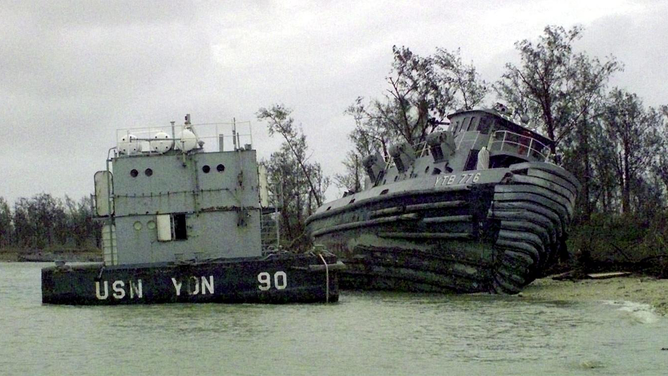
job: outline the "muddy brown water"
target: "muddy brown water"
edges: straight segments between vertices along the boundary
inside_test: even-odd
[[[420,375],[566,375],[661,375],[668,370],[668,336],[668,319],[655,314],[649,306],[625,301],[597,301],[574,303],[554,301],[529,301],[508,296],[341,292],[340,303],[329,305],[166,305],[103,307],[47,306],[41,304],[40,268],[50,264],[0,263],[0,375],[64,375],[125,375],[129,374],[182,375]]]

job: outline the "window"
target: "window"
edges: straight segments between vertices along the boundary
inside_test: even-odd
[[[478,127],[478,131],[479,131],[483,134],[489,134],[491,126],[491,119],[487,117],[482,117],[480,120]]]
[[[474,170],[476,168],[478,157],[479,150],[473,149],[469,151],[469,155],[464,169],[466,171]]]
[[[478,118],[476,117],[471,117],[471,121],[470,122],[467,130],[469,131],[473,131],[477,129],[476,128],[478,123]]]
[[[462,122],[462,131],[467,131],[469,126],[471,122],[471,118],[470,117],[466,117]]]

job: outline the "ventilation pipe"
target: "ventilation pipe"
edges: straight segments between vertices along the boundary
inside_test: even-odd
[[[435,132],[427,136],[427,143],[430,149],[430,152],[435,162],[441,162],[448,159],[448,157],[455,153],[456,147],[454,140],[454,137],[451,131],[443,131],[441,132]]]
[[[365,157],[362,161],[362,163],[367,174],[371,181],[374,183],[381,179],[384,169],[385,164],[383,159],[378,151],[376,154]]]
[[[415,160],[415,150],[407,143],[401,143],[403,144],[393,145],[389,148],[389,154],[393,159],[398,171],[401,173],[403,173],[407,171],[409,167]]]

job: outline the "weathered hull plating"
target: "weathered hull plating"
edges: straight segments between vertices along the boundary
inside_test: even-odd
[[[326,255],[327,269],[319,255],[283,255],[264,258],[245,258],[207,262],[180,264],[127,265],[108,267],[97,264],[42,268],[42,302],[47,304],[98,305],[172,303],[291,303],[338,302],[338,282],[336,257]]]
[[[317,213],[308,220],[309,231],[315,242],[323,244],[343,260],[348,268],[340,275],[342,288],[423,291],[478,292],[517,293],[556,260],[558,252],[563,249],[579,183],[569,172],[555,165],[535,162],[512,165],[508,168],[474,171],[414,180],[415,189],[396,187],[390,184],[374,188],[363,196],[348,196],[346,204]]]

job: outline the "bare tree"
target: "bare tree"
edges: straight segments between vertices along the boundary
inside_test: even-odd
[[[274,205],[281,208],[281,227],[284,234],[282,238],[288,246],[294,249],[307,249],[310,240],[305,234],[305,219],[320,206],[329,183],[329,179],[324,175],[321,166],[317,163],[309,163],[307,156],[308,149],[305,135],[294,125],[294,121],[290,115],[291,111],[282,105],[276,105],[269,109],[261,108],[258,114],[258,119],[268,121],[269,131],[271,135],[278,133],[282,135],[284,140],[279,151],[273,153],[268,161],[262,162],[266,166],[274,201]]]
[[[622,202],[622,212],[627,213],[631,211],[631,201],[633,192],[649,171],[661,148],[661,139],[658,133],[662,120],[660,113],[653,108],[645,109],[640,99],[634,94],[615,88],[609,93],[609,102],[603,115],[608,137],[614,148],[616,154],[613,163],[617,174],[618,186],[621,192]]]
[[[257,114],[258,121],[267,121],[268,125],[269,135],[271,136],[278,132],[284,139],[286,144],[292,153],[295,161],[299,164],[306,180],[310,187],[311,193],[318,206],[322,204],[318,196],[316,187],[313,182],[310,175],[309,170],[306,165],[306,155],[305,157],[306,143],[305,136],[294,127],[294,120],[290,115],[292,111],[281,104],[277,104],[269,109],[261,108]]]
[[[422,57],[412,52],[409,48],[394,46],[392,68],[386,80],[389,87],[381,98],[369,100],[367,104],[361,96],[345,111],[355,120],[355,130],[349,135],[354,147],[345,160],[346,174],[336,176],[340,186],[345,186],[350,190],[357,190],[361,168],[360,162],[365,156],[378,152],[387,160],[389,144],[403,141],[412,144],[423,142],[429,134],[433,132],[447,115],[457,109],[469,109],[481,103],[488,91],[487,84],[481,78],[472,64],[468,65],[462,62],[459,50],[452,52],[439,47],[433,56]]]
[[[611,74],[622,68],[613,56],[602,62],[597,58],[589,58],[586,54],[573,52],[573,43],[581,37],[582,27],[574,27],[567,31],[563,27],[547,26],[536,44],[526,39],[515,43],[515,47],[520,53],[521,65],[506,64],[506,71],[494,87],[498,95],[509,105],[535,119],[540,121],[547,136],[556,142],[552,147],[552,153],[556,152],[557,145],[572,132],[578,123],[588,112],[590,106],[607,82]]]

